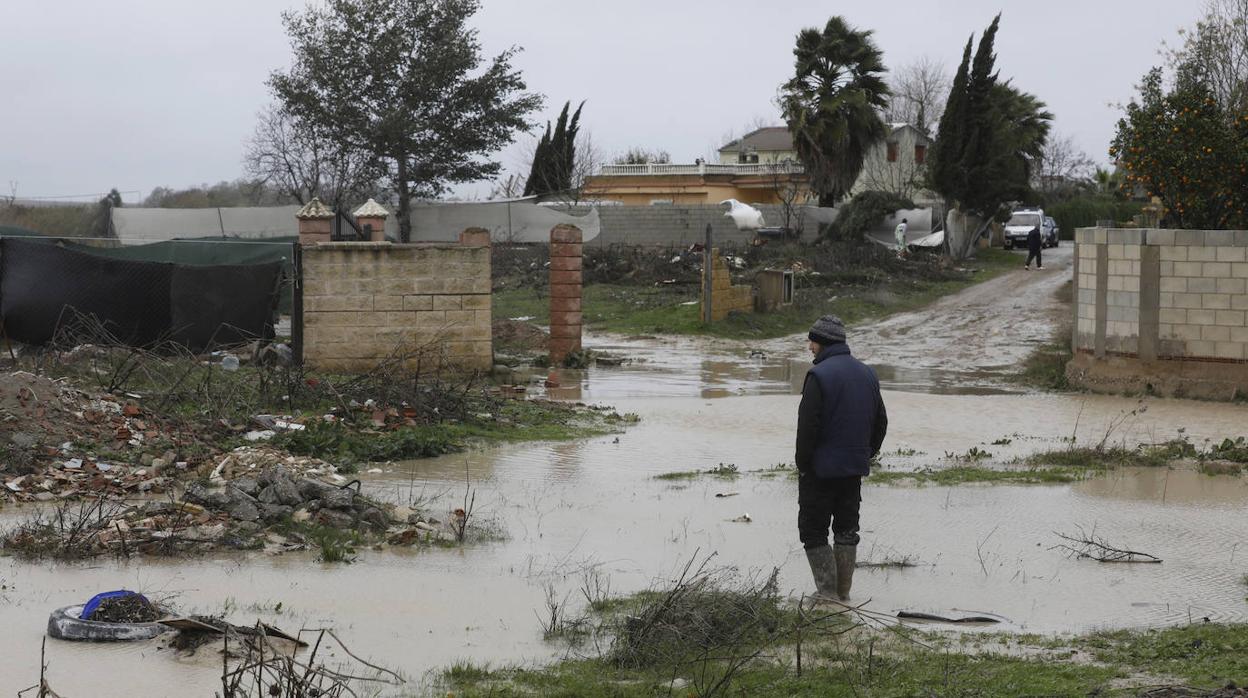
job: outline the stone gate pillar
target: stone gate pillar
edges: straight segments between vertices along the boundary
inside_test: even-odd
[[[296,215],[298,221],[299,241],[301,245],[308,245],[323,242],[330,242],[334,212],[317,198],[313,197]]]
[[[367,202],[355,210],[353,214],[362,230],[367,230],[369,234],[369,241],[382,242],[386,241],[385,232],[385,222],[389,215],[389,211],[377,203],[374,199],[370,198]]]
[[[582,244],[583,238],[582,231],[574,226],[562,224],[552,228],[550,235],[550,300],[551,306],[549,355],[552,365],[561,364],[570,353],[580,351],[582,347]]]

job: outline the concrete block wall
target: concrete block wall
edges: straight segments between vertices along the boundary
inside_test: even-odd
[[[721,256],[718,249],[712,249],[713,262],[711,266],[711,321],[721,321],[733,312],[752,312],[754,308],[753,290],[751,286],[745,285],[732,285],[730,271],[725,258]]]
[[[1226,231],[1086,228],[1076,231],[1074,366],[1081,377],[1094,381],[1097,373],[1111,373],[1110,364],[1124,370],[1134,365],[1136,382],[1164,393],[1158,386],[1172,385],[1182,392],[1218,397],[1226,386],[1248,393],[1248,231]]]
[[[704,241],[706,224],[711,224],[715,244],[747,245],[756,235],[753,231],[739,231],[731,218],[725,216],[726,206],[691,206],[655,205],[651,206],[602,206],[598,208],[601,226],[599,235],[586,244],[593,246],[628,245],[685,247]],[[784,222],[783,206],[777,205],[758,205],[764,216],[765,222],[770,226],[781,226]],[[806,238],[813,239],[818,226],[811,217],[807,217]]]
[[[492,360],[490,250],[485,245],[424,244],[397,245],[383,242],[314,243],[302,252],[304,364],[324,370],[364,371],[399,353],[423,351],[422,361],[455,368],[489,370]]]

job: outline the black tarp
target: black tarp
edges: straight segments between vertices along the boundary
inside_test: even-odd
[[[134,346],[147,346],[168,338],[196,351],[255,338],[272,336],[272,318],[282,263],[218,266],[194,266],[113,259],[61,247],[16,239],[0,239],[0,320],[7,338],[28,344],[45,344],[52,340],[59,325],[70,321],[78,314],[93,316],[117,341]]]

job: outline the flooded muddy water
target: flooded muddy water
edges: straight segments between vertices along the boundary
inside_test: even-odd
[[[361,550],[355,564],[321,564],[313,553],[223,556],[182,561],[99,561],[78,565],[31,564],[0,558],[0,607],[7,632],[0,636],[0,693],[9,694],[37,682],[40,643],[49,611],[121,586],[167,596],[184,613],[226,613],[237,624],[260,618],[285,629],[334,627],[355,653],[410,676],[412,688],[383,695],[420,695],[422,676],[461,659],[499,664],[544,662],[562,650],[543,641],[537,617],[548,586],[576,604],[586,574],[599,573],[621,595],[670,578],[694,555],[715,554],[715,563],[763,573],[778,566],[782,591],[799,595],[814,588],[796,532],[796,482],[784,471],[763,472],[791,461],[799,384],[808,364],[798,339],[757,347],[706,340],[591,337],[590,346],[644,359],[624,367],[561,372],[555,397],[607,403],[642,420],[623,434],[566,443],[514,445],[383,467],[364,487],[376,497],[419,504],[439,516],[462,504],[466,480],[476,492],[475,516],[503,538],[457,549]],[[860,560],[868,562],[909,559],[914,568],[859,570],[853,596],[877,611],[976,611],[1004,616],[1007,630],[1053,633],[1184,623],[1190,620],[1248,621],[1243,576],[1248,567],[1248,479],[1169,469],[1116,471],[1070,485],[922,487],[865,483]],[[1195,443],[1248,433],[1248,406],[1096,396],[1018,394],[962,378],[984,368],[974,362],[953,362],[940,373],[907,372],[884,394],[891,418],[885,468],[948,467],[947,455],[985,448],[996,465],[1059,445],[1072,434],[1083,443],[1165,441],[1182,429]],[[220,655],[207,649],[188,659],[152,643],[102,646],[48,640],[49,679],[63,695],[120,696],[211,695],[220,685]],[[1057,535],[1083,528],[1115,544],[1164,558],[1162,565],[1107,564],[1075,559],[1056,549]],[[662,473],[708,469],[723,463],[737,466],[737,478],[655,479]],[[0,522],[12,523],[28,513],[12,506],[0,512]]]
[[[308,554],[76,565],[33,565],[6,559],[0,567],[0,604],[10,631],[0,638],[0,689],[11,692],[37,680],[38,651],[48,611],[123,586],[171,596],[183,611],[214,613],[226,608],[237,623],[260,618],[286,629],[333,626],[354,651],[414,677],[462,658],[495,663],[543,661],[559,651],[543,642],[536,616],[548,584],[572,599],[590,569],[610,579],[612,591],[626,594],[671,575],[694,554],[716,553],[716,562],[749,571],[779,567],[785,592],[808,592],[812,584],[795,529],[795,482],[785,474],[771,477],[756,472],[790,460],[795,395],[759,395],[726,400],[683,398],[618,400],[619,409],[641,414],[643,422],[622,435],[561,444],[520,445],[388,466],[366,484],[373,495],[398,501],[425,500],[432,511],[448,511],[461,503],[466,476],[478,491],[476,512],[507,539],[456,549],[362,551],[354,565],[324,565]],[[1248,563],[1247,481],[1167,469],[1117,472],[1070,486],[868,486],[864,489],[862,558],[867,561],[909,558],[917,568],[859,571],[854,594],[876,610],[977,611],[1003,615],[1011,629],[1054,633],[1186,622],[1190,618],[1248,621],[1241,578]],[[1069,432],[1077,415],[1087,424],[1137,406],[1130,399],[1045,396],[959,396],[890,392],[886,396],[894,425],[887,449],[911,447],[931,454],[886,458],[889,467],[940,466],[944,450],[962,450],[997,434],[1026,433],[1009,446],[1015,453],[1050,447]],[[88,646],[50,640],[48,654],[54,686],[71,696],[208,695],[219,682],[219,655],[180,658],[150,642],[137,646]],[[1124,429],[1133,437],[1170,432],[1181,421],[1194,437],[1227,433],[1248,423],[1248,407],[1159,400]],[[1162,565],[1110,565],[1071,558],[1054,549],[1056,532],[1075,532],[1077,526],[1165,559]],[[711,468],[719,463],[734,463],[743,474],[734,479],[658,480],[659,473]],[[10,507],[6,521],[24,515]],[[752,523],[731,522],[747,512]]]

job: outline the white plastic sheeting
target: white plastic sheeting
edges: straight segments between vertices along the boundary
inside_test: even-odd
[[[295,216],[300,206],[205,208],[198,209],[142,208],[121,207],[112,209],[112,226],[119,240],[126,245],[144,244],[182,238],[227,237],[256,239],[295,236],[299,233]]]
[[[440,242],[457,241],[460,232],[469,227],[479,227],[489,229],[495,242],[548,242],[551,228],[559,224],[572,224],[581,229],[586,242],[598,237],[601,228],[597,208],[578,216],[536,205],[532,199],[483,202],[416,204],[411,213],[413,242]],[[112,212],[113,228],[123,245],[136,245],[181,238],[221,237],[255,239],[297,236],[297,206],[188,209],[144,208],[115,208]],[[398,240],[398,220],[392,215],[386,222],[387,237]]]

